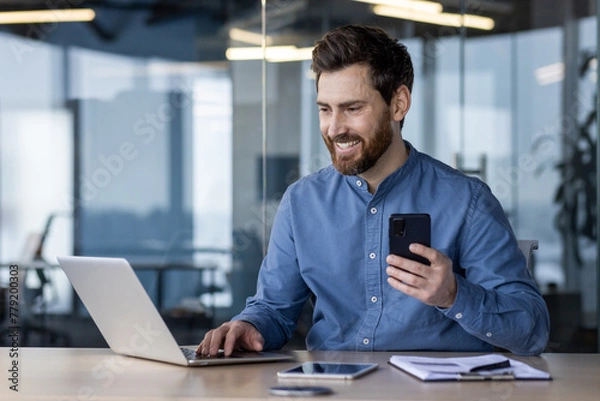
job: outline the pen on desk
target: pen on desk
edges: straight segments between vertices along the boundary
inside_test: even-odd
[[[514,380],[515,378],[513,371],[504,371],[497,373],[490,373],[490,371],[485,372],[473,372],[459,373],[457,380],[465,380],[474,381],[478,380],[482,381],[487,380]]]
[[[471,369],[470,368],[470,372],[488,371],[506,368],[511,367],[509,359],[501,362],[484,365],[478,366]]]

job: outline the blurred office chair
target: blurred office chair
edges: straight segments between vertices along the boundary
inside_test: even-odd
[[[28,236],[25,246],[18,263],[20,270],[20,288],[23,292],[21,304],[24,308],[20,310],[20,327],[19,346],[30,346],[30,334],[36,334],[40,337],[39,345],[46,346],[68,346],[72,343],[70,337],[66,334],[53,329],[47,326],[47,310],[48,302],[45,297],[46,289],[54,290],[54,299],[58,296],[51,280],[45,271],[51,266],[43,257],[43,248],[53,221],[57,214],[50,214],[41,233],[33,233]],[[35,272],[38,283],[34,286],[27,286],[27,275],[31,272]],[[0,336],[3,336],[5,330],[0,330]]]
[[[526,266],[530,273],[534,276],[534,258],[533,251],[539,249],[539,244],[538,240],[518,240],[518,246],[521,251],[524,255],[526,260]]]

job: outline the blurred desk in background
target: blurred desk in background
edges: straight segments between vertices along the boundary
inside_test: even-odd
[[[216,284],[215,275],[218,268],[218,264],[206,263],[170,262],[163,262],[159,263],[153,262],[143,262],[138,261],[130,263],[134,271],[150,271],[155,272],[157,277],[156,284],[156,307],[162,314],[172,318],[183,317],[193,317],[195,314],[193,308],[188,311],[181,309],[168,311],[164,310],[165,284],[165,273],[172,271],[179,271],[194,272],[198,273],[199,278],[199,282],[202,287],[195,296],[199,298],[202,294],[208,294],[213,298],[209,309],[205,311],[206,324],[212,327],[215,311],[215,306],[214,297],[216,290]],[[209,279],[206,285],[204,283],[204,272],[208,272]],[[202,316],[195,316],[199,318]]]

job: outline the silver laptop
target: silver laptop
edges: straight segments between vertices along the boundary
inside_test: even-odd
[[[273,352],[238,352],[229,357],[206,357],[196,356],[194,347],[179,347],[171,333],[127,260],[119,258],[65,256],[58,258],[59,263],[111,349],[119,354],[187,366],[202,366],[289,360],[294,358],[289,354]]]

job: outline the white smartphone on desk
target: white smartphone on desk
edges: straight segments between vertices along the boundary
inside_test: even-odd
[[[373,363],[355,363],[333,362],[305,362],[300,365],[294,367],[277,373],[279,378],[287,378],[334,379],[353,380],[377,369],[379,364]]]

